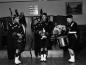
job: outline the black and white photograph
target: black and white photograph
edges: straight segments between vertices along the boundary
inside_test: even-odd
[[[86,65],[86,0],[0,0],[0,65]]]

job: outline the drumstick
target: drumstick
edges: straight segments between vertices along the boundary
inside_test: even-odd
[[[78,32],[74,31],[69,31],[70,34],[76,34]]]

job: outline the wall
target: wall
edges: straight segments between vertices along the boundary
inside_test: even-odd
[[[74,15],[74,19],[77,23],[81,25],[85,25],[86,24],[85,20],[86,20],[85,16],[86,18],[86,0],[59,0],[57,1],[46,1],[42,2],[44,1],[36,2],[32,3],[34,2],[15,2],[13,3],[14,2],[10,3],[0,3],[0,17],[9,16],[10,16],[10,14],[9,7],[10,9],[11,7],[14,14],[14,10],[17,9],[18,9],[19,12],[23,11],[24,12],[26,16],[31,16],[28,11],[28,7],[31,5],[38,5],[39,10],[42,8],[44,8],[42,9],[50,15],[66,15],[66,9],[65,4],[66,2],[70,2],[73,1],[71,2],[76,1],[83,1],[83,14],[81,15]],[[8,1],[6,0],[0,0],[3,1]],[[27,0],[25,0],[25,1],[29,1]],[[9,1],[11,0],[7,0]],[[22,0],[21,0],[21,1],[24,1]],[[14,0],[12,0],[12,1],[13,1]],[[20,0],[18,0],[19,1],[20,1]],[[17,0],[16,0],[16,1],[17,1]]]

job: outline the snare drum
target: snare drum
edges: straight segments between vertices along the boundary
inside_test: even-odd
[[[68,45],[68,37],[66,36],[59,36],[61,37],[57,37],[57,42],[60,47],[64,47]]]

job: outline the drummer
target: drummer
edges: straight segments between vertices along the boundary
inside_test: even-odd
[[[73,16],[71,15],[70,15],[66,16],[66,17],[68,24],[67,23],[68,32],[68,36],[69,42],[68,49],[70,57],[71,58],[67,61],[71,62],[75,62],[75,55],[74,51],[75,47],[74,47],[77,42],[78,34],[78,28],[77,23],[73,21]]]

